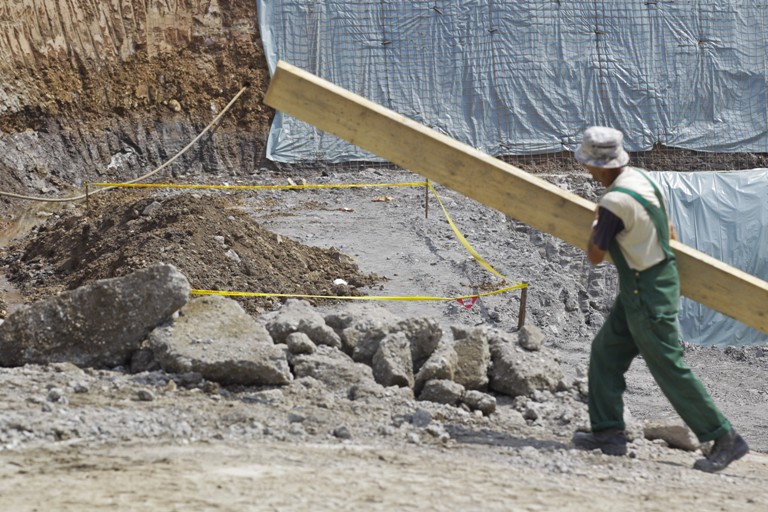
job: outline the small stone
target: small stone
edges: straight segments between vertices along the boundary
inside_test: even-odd
[[[428,426],[432,421],[432,416],[430,412],[424,409],[419,409],[412,415],[410,420],[411,424],[417,427],[424,428]]]
[[[147,389],[142,389],[137,392],[137,397],[139,401],[143,401],[147,402],[154,401],[156,397],[155,396],[153,392]]]
[[[293,412],[289,414],[288,419],[289,423],[301,423],[305,421],[307,417],[302,414],[294,412]]]
[[[47,398],[48,402],[59,402],[64,396],[63,392],[61,389],[57,388],[51,388],[48,393]]]
[[[334,429],[333,432],[334,437],[341,439],[351,439],[351,436],[352,437],[350,432],[346,426],[339,426]]]
[[[75,393],[80,394],[88,393],[89,392],[89,388],[87,384],[82,382],[79,382],[74,385],[73,390]]]

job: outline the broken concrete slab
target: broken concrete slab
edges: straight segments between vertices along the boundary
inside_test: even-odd
[[[495,397],[489,394],[476,390],[467,390],[461,398],[461,403],[467,406],[472,411],[479,410],[483,415],[487,416],[496,411],[497,402]]]
[[[535,351],[539,350],[543,347],[545,339],[544,333],[537,327],[531,324],[526,324],[517,332],[519,345],[526,350],[531,351]]]
[[[318,346],[317,351],[311,354],[303,354],[294,356],[292,360],[293,373],[295,378],[312,377],[325,384],[328,389],[342,394],[346,397],[353,386],[373,387],[377,389],[384,388],[375,382],[371,367],[361,363],[354,362],[350,356],[339,350],[326,346]]]
[[[487,336],[485,334],[485,328],[481,327],[472,329],[462,326],[452,326],[454,341],[453,347],[457,355],[457,363],[454,380],[469,389],[485,390],[489,382],[488,369],[491,360]]]
[[[485,333],[487,337],[487,342],[490,347],[492,363],[490,371],[490,389],[513,397],[522,395],[530,396],[537,391],[546,391],[553,392],[557,391],[563,378],[562,370],[555,352],[544,347],[534,352],[526,351],[519,346],[514,336],[492,330]]]
[[[404,332],[390,333],[382,339],[372,361],[373,374],[376,381],[383,386],[396,386],[412,388],[414,383],[413,365],[411,351],[411,343]]]
[[[310,354],[316,351],[316,346],[312,340],[304,332],[295,332],[288,335],[286,339],[286,344],[290,353],[295,355],[298,354]]]
[[[389,332],[403,332],[409,341],[412,355],[413,371],[417,372],[438,346],[443,334],[442,329],[439,324],[434,318],[426,317],[414,317],[398,321],[396,325],[391,328]]]
[[[418,396],[419,400],[423,400],[455,406],[460,403],[465,392],[464,386],[450,380],[439,379],[430,380],[425,383],[421,392]]]
[[[415,376],[414,391],[417,395],[421,392],[424,385],[428,380],[453,380],[458,362],[458,356],[455,350],[452,342],[442,339],[427,361],[421,367]]]
[[[172,373],[196,372],[209,380],[225,384],[256,385],[284,385],[293,380],[283,346],[273,344],[272,339],[264,327],[256,322],[236,301],[222,296],[212,295],[193,300],[181,309],[177,318],[170,323],[154,330],[149,337],[149,344],[163,369]]]
[[[138,350],[149,332],[166,321],[189,300],[190,286],[187,278],[171,265],[159,263],[123,277],[100,280],[93,283],[22,308],[10,315],[0,328],[0,366],[13,366],[69,361],[81,367],[110,368],[128,364],[133,353]]]

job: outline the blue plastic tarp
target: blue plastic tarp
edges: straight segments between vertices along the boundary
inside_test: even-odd
[[[668,199],[671,219],[677,230],[681,242],[749,274],[768,281],[768,169],[757,169],[746,171],[718,172],[654,172],[649,174],[659,183]],[[768,335],[762,333],[694,301],[684,298],[681,302],[680,323],[682,339],[701,345],[720,346],[742,346],[768,343]]]
[[[761,1],[718,0],[632,1],[563,0],[555,2],[502,0],[257,0],[260,28],[270,70],[279,58],[492,155],[510,154],[525,155],[573,150],[586,126],[596,124],[616,127],[625,133],[627,150],[649,150],[656,144],[694,150],[720,152],[768,152],[768,88],[766,56],[768,5]],[[278,112],[269,137],[266,157],[276,162],[380,160],[367,152]]]

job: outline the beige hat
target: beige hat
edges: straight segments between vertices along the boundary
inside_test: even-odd
[[[625,166],[629,161],[629,155],[623,148],[622,144],[623,140],[623,134],[619,131],[613,128],[598,126],[593,126],[586,129],[583,136],[582,142],[576,149],[574,156],[577,161],[583,164],[595,167],[607,169],[620,168]]]

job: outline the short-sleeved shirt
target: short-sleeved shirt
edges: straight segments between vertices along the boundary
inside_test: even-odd
[[[646,210],[638,201],[628,194],[612,190],[619,187],[633,190],[650,203],[659,206],[653,187],[641,171],[631,167],[625,167],[614,182],[606,191],[599,201],[600,212],[598,225],[596,227],[595,243],[601,250],[607,250],[614,236],[630,268],[642,271],[664,260],[666,256],[658,240],[657,232]]]

